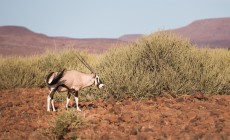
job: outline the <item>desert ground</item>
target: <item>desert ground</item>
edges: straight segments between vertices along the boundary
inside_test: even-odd
[[[226,140],[230,139],[230,95],[216,95],[210,96],[198,92],[190,95],[175,97],[167,93],[155,98],[138,100],[129,98],[122,100],[106,99],[102,99],[94,101],[80,101],[81,112],[76,112],[83,116],[85,124],[76,129],[70,130],[68,132],[62,139],[70,139],[73,134],[75,135],[77,139],[96,139],[105,140],[109,139],[146,140],[150,140],[154,139],[163,140],[179,139],[184,140],[196,140],[200,139],[205,140]],[[49,138],[41,134],[39,130],[44,130],[49,127],[50,120],[54,119],[56,117],[64,110],[65,102],[56,102],[57,112],[46,112],[46,99],[48,90],[44,88],[33,88],[31,89],[18,89],[0,90],[0,139],[7,139],[14,140],[29,139],[33,140],[40,139],[44,140]],[[74,100],[70,103],[74,109]]]

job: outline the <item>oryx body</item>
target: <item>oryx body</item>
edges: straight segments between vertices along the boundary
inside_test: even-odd
[[[86,87],[90,86],[94,84],[99,88],[101,88],[104,86],[96,73],[88,74],[84,73],[74,70],[64,70],[60,72],[53,72],[51,73],[47,76],[45,81],[50,91],[50,92],[47,98],[47,111],[50,111],[50,103],[52,106],[53,111],[56,111],[54,106],[54,102],[53,98],[56,91],[67,91],[67,99],[66,108],[68,108],[68,105],[70,100],[71,92],[73,92],[75,97],[76,105],[78,111],[80,111],[80,109],[78,106],[78,91]]]

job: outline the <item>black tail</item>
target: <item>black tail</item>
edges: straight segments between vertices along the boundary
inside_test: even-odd
[[[48,83],[49,79],[52,75],[54,72],[50,73],[47,77],[46,80],[46,84],[51,85],[56,84],[63,76],[66,69],[63,69],[63,71],[59,72],[56,77],[55,76],[51,83]]]

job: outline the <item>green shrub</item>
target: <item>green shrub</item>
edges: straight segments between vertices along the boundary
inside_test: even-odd
[[[75,111],[77,110],[71,110],[69,111],[65,111],[58,115],[50,124],[48,128],[45,128],[41,130],[39,130],[39,134],[42,136],[44,136],[50,139],[64,139],[66,135],[70,132],[76,131],[78,129],[82,126],[86,124],[85,123],[82,116]],[[76,139],[76,135],[71,136],[74,138],[75,137]]]
[[[230,60],[230,53],[226,51],[218,50],[199,49],[189,43],[189,41],[169,33],[164,33],[156,33],[146,37],[137,43],[131,44],[125,47],[112,50],[104,56],[98,68],[99,68],[106,84],[106,88],[102,94],[117,98],[121,98],[128,96],[138,98],[155,96],[164,92],[170,92],[176,94],[185,94],[199,90],[208,93],[229,93],[230,69],[228,64]]]
[[[58,117],[55,123],[54,130],[55,135],[59,138],[61,138],[69,132],[70,132],[71,129],[75,129],[80,127],[80,126],[84,125],[84,123],[82,119],[76,112],[77,111],[66,111],[64,112],[58,116]]]

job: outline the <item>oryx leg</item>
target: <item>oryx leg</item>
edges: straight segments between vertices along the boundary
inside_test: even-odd
[[[70,100],[71,94],[70,92],[72,91],[68,90],[67,94],[67,98],[66,109],[68,109],[68,105]]]
[[[53,111],[56,111],[54,106],[54,102],[53,98],[55,93],[57,89],[55,88],[56,89],[51,89],[49,95],[47,97],[47,111],[50,111],[50,103],[52,106]]]
[[[50,92],[49,95],[47,97],[47,111],[50,111],[50,103],[51,99],[50,96]]]
[[[78,91],[75,90],[74,93],[75,99],[77,110],[77,111],[81,111],[81,110],[78,105],[79,100],[78,95]]]

